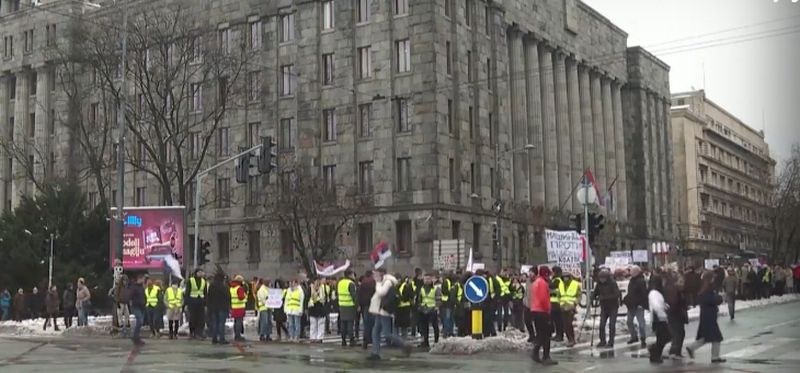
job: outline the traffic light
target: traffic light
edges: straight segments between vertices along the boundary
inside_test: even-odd
[[[596,237],[604,227],[604,216],[600,214],[590,213],[589,216],[589,225],[588,229],[589,237],[589,241],[593,242]]]
[[[236,160],[235,174],[237,183],[247,183],[249,178],[250,159],[251,155],[250,153],[245,153]],[[240,148],[240,152],[247,149]]]
[[[582,228],[584,216],[582,213],[577,213],[579,214],[575,214],[572,218],[572,222],[576,232],[580,234],[581,232],[582,234]]]
[[[200,243],[200,249],[198,254],[198,258],[197,262],[199,266],[201,266],[205,264],[210,262],[210,259],[208,257],[210,254],[210,242],[201,240]]]
[[[277,145],[273,140],[272,136],[266,136],[262,138],[262,147],[258,161],[258,171],[261,173],[269,173],[277,167],[276,161],[277,159],[277,155],[276,151]]]

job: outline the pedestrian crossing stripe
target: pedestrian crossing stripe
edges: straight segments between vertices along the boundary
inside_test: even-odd
[[[780,337],[772,339],[767,343],[758,345],[750,345],[723,355],[724,358],[740,359],[749,357],[763,353],[779,347],[785,344],[790,343],[796,340],[795,338],[784,338]]]

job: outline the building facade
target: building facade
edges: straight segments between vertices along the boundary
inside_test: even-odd
[[[705,91],[701,91],[672,94],[671,123],[674,147],[674,188],[680,201],[678,208],[680,240],[686,248],[712,258],[753,254],[764,255],[770,251],[772,235],[769,221],[768,208],[774,183],[774,170],[776,162],[770,157],[769,146],[765,141],[763,132],[755,130],[706,97]]]
[[[213,149],[203,161],[211,165],[231,154],[228,149],[251,144],[261,136],[277,137],[282,163],[305,168],[337,184],[367,191],[375,198],[374,212],[353,222],[334,240],[362,270],[373,245],[383,239],[394,245],[393,271],[432,266],[434,240],[461,238],[489,268],[545,261],[544,228],[569,229],[569,217],[582,210],[573,193],[586,168],[591,169],[606,203],[597,209],[605,215],[608,238],[596,245],[604,250],[643,248],[655,241],[674,242],[673,190],[668,185],[670,140],[666,118],[669,93],[668,67],[641,48],[627,48],[627,34],[579,0],[439,0],[173,1],[188,8],[196,23],[214,26],[219,33],[205,42],[207,49],[241,43],[258,62],[249,65],[247,74],[258,79],[253,104],[238,107],[226,116],[225,136],[212,135]],[[70,165],[80,161],[73,134],[56,119],[69,112],[43,50],[76,20],[76,14],[106,14],[114,10],[112,1],[98,1],[100,8],[69,0],[54,0],[16,10],[5,0],[0,11],[0,33],[16,42],[1,64],[3,87],[0,108],[5,138],[28,136],[54,150],[31,162],[34,177],[81,173]],[[200,237],[212,244],[212,260],[249,274],[266,271],[290,272],[298,267],[285,234],[263,211],[258,189],[271,194],[276,176],[257,184],[235,185],[233,166],[217,170],[202,187],[237,203],[203,203]],[[14,208],[19,196],[36,191],[19,158],[5,154],[2,168],[4,209]],[[165,199],[151,177],[128,166],[125,205],[158,204]],[[500,251],[492,250],[495,223],[500,222]],[[96,185],[85,179],[86,192],[96,197]],[[31,29],[30,47],[18,39]],[[153,2],[131,2],[132,12]],[[504,207],[497,215],[497,201]]]

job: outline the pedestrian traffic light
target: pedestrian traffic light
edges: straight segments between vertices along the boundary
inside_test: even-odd
[[[589,242],[593,242],[596,237],[604,227],[604,216],[600,214],[590,213],[589,216],[589,228],[588,226],[589,234]]]
[[[492,239],[493,245],[492,256],[495,261],[499,255],[500,247],[500,230],[498,224],[493,224],[492,231]]]
[[[581,213],[580,213],[573,215],[572,220],[573,226],[575,227],[575,231],[580,234],[581,232],[582,234],[582,225],[584,217],[585,216]]]
[[[250,159],[251,155],[250,153],[245,153],[239,157],[236,161],[235,175],[237,183],[247,183],[249,178]],[[240,148],[240,152],[246,150],[245,148]]]
[[[273,140],[272,136],[266,136],[262,138],[262,147],[258,161],[258,169],[260,173],[269,173],[277,167],[276,161],[277,159],[277,155],[276,151],[277,145]]]
[[[201,266],[205,264],[210,262],[210,259],[208,257],[210,254],[210,243],[207,241],[200,240],[200,250],[199,250],[197,263]]]

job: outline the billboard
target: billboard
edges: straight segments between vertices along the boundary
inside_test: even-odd
[[[183,264],[185,233],[185,206],[155,206],[153,207],[125,207],[123,217],[123,253],[122,262],[124,270],[160,270],[165,268],[165,259],[170,256],[176,259],[179,263]],[[110,226],[110,262],[112,266],[115,261],[116,233],[117,226],[112,219]],[[112,215],[116,215],[116,209],[112,209]]]

